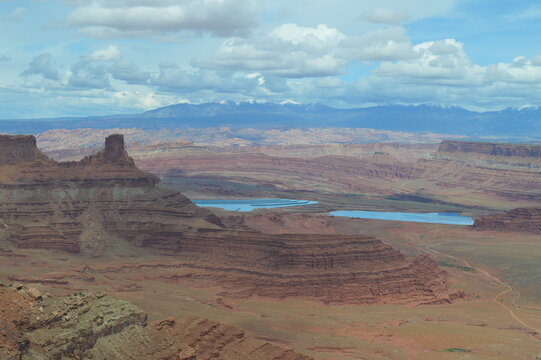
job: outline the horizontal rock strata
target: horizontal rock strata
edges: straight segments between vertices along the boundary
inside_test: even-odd
[[[95,250],[97,244],[95,230],[112,228],[121,223],[129,227],[129,223],[136,222],[142,226],[152,224],[151,228],[157,232],[158,226],[166,233],[172,228],[177,232],[200,227],[221,228],[220,220],[209,211],[198,207],[181,194],[159,186],[157,178],[137,169],[124,148],[122,136],[118,135],[107,138],[104,150],[77,162],[57,163],[49,160],[42,155],[29,158],[23,158],[14,166],[0,168],[6,177],[0,184],[0,227],[4,228],[8,238],[19,247],[24,248],[59,250],[77,253]],[[35,147],[35,140],[24,142],[29,146],[34,146],[34,150],[26,153],[40,152]],[[10,142],[18,145],[19,137],[7,137]],[[88,232],[94,239],[86,240]],[[0,148],[0,155],[5,152],[5,148]],[[4,138],[5,146],[9,147]]]
[[[163,281],[177,282],[190,281],[216,284],[225,289],[229,297],[249,297],[253,295],[276,298],[299,297],[335,304],[358,304],[393,303],[414,305],[427,304],[443,304],[465,299],[465,294],[460,291],[449,291],[447,287],[447,274],[439,268],[434,261],[427,256],[421,256],[407,259],[397,252],[385,247],[360,254],[342,257],[328,250],[318,253],[314,249],[304,256],[298,256],[299,250],[291,246],[287,249],[283,249],[280,260],[275,259],[276,255],[271,253],[264,260],[264,252],[257,254],[251,248],[246,256],[268,262],[257,265],[254,260],[248,261],[236,251],[225,252],[221,257],[216,257],[217,251],[211,251],[206,260],[200,253],[194,260],[189,251],[186,256],[176,256],[174,261],[167,263],[154,263],[122,264],[111,266],[92,265],[80,270],[95,274],[115,274],[119,272],[136,273],[144,273],[146,279],[155,277]],[[374,262],[370,256],[377,257]],[[338,247],[345,244],[337,243]]]
[[[299,296],[328,302],[361,304],[383,302],[419,304],[444,303],[462,297],[463,293],[448,293],[446,273],[438,268],[435,262],[425,256],[407,259],[400,253],[376,239],[364,236],[268,234],[227,229],[212,212],[198,207],[181,194],[160,186],[156,178],[139,170],[125,151],[122,136],[114,135],[106,139],[105,149],[78,162],[58,163],[41,156],[22,160],[7,172],[9,176],[0,183],[0,221],[6,240],[17,247],[66,251],[94,256],[123,251],[130,247],[144,248],[176,258],[176,274],[167,274],[173,279],[184,276],[211,281],[222,286],[243,291],[243,295],[255,295],[275,297]]]
[[[402,181],[415,178],[419,172],[414,164],[402,162],[389,155],[383,154],[376,154],[362,159],[345,156],[324,156],[312,158],[302,158],[279,156],[271,156],[261,153],[192,153],[185,155],[181,152],[151,153],[147,151],[138,151],[137,165],[161,177],[166,181],[174,183],[179,180],[195,181],[204,187],[205,179],[220,182],[245,184],[267,188],[292,190],[323,189],[327,191],[384,194],[391,193],[381,185],[391,181]]]
[[[498,143],[478,142],[456,141],[444,140],[440,145],[439,152],[444,153],[474,153],[495,156],[518,157],[528,157],[541,158],[541,146],[535,145],[523,145]]]
[[[57,360],[80,359],[109,360],[162,360],[215,359],[310,360],[311,358],[266,342],[250,338],[241,330],[212,321],[198,318],[168,319],[151,323],[147,323],[147,314],[132,304],[101,294],[77,294],[61,297],[52,297],[44,296],[34,289],[18,286],[8,288],[0,286],[0,359],[5,360]]]
[[[504,213],[485,216],[475,220],[473,227],[478,230],[491,230],[505,232],[521,232],[537,234],[541,234],[541,208],[518,208]]]
[[[0,138],[0,165],[11,165],[23,162],[46,161],[46,157],[37,149],[36,143],[36,139],[32,136],[16,135],[12,136],[6,135],[2,135]]]

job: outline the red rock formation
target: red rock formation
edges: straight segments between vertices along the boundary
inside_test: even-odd
[[[13,136],[5,135],[0,135],[0,165],[10,165],[22,163],[42,161],[46,161],[47,158],[37,149],[35,137],[31,136],[17,135]]]
[[[45,158],[35,146],[34,137],[26,137],[24,144],[31,148],[18,150],[24,154],[36,154],[32,157],[27,157],[8,167],[0,167],[4,179],[0,183],[0,222],[6,230],[8,238],[19,247],[48,249],[75,252],[95,252],[99,246],[99,228],[109,229],[129,223],[133,227],[135,223],[151,225],[148,236],[160,237],[158,228],[165,232],[174,230],[178,232],[204,227],[213,228],[221,227],[220,221],[209,211],[198,207],[181,194],[158,186],[158,178],[137,169],[125,150],[122,135],[114,135],[107,138],[105,149],[95,155],[89,156],[78,162],[56,163]],[[18,138],[8,137],[5,142],[19,142]],[[30,164],[26,161],[31,158],[36,162]]]
[[[446,273],[440,270],[434,262],[426,257],[407,259],[400,253],[376,239],[363,236],[266,234],[246,231],[226,230],[219,219],[209,211],[198,207],[181,194],[159,186],[157,178],[141,171],[135,166],[124,148],[122,135],[107,137],[105,150],[77,162],[59,163],[47,160],[29,165],[25,162],[16,165],[0,186],[0,223],[4,226],[9,240],[18,247],[61,250],[97,256],[114,251],[122,245],[148,248],[176,257],[178,273],[189,272],[192,278],[209,280],[231,289],[242,290],[244,295],[254,294],[273,297],[300,296],[331,302],[364,304],[378,302],[410,303],[417,304],[448,302],[453,298],[464,294],[448,294]],[[321,167],[332,174],[334,167],[328,164],[328,168]],[[351,164],[339,163],[343,166],[354,169]],[[383,169],[378,172],[395,171]]]
[[[181,237],[142,245],[161,249],[174,258],[171,262],[127,264],[102,266],[92,265],[78,271],[88,271],[92,273],[145,272],[147,278],[154,276],[175,282],[187,279],[211,282],[227,289],[230,297],[242,297],[254,295],[277,298],[300,297],[331,303],[356,304],[382,303],[421,304],[448,303],[465,296],[463,292],[450,292],[447,288],[447,273],[440,269],[433,260],[426,256],[408,258],[375,238],[363,236],[299,234],[266,234],[243,231],[233,231],[202,230],[197,233],[186,233]]]
[[[417,165],[421,170],[419,178],[428,183],[432,183],[438,192],[461,193],[467,192],[480,201],[490,202],[495,197],[509,201],[541,201],[541,194],[539,190],[541,186],[541,159],[538,155],[540,147],[510,144],[501,144],[466,142],[446,141],[441,144],[439,151],[433,154],[432,158],[419,160]]]
[[[518,208],[504,213],[485,216],[475,220],[473,227],[478,230],[491,230],[505,232],[523,232],[528,233],[541,234],[541,208]]]
[[[309,360],[313,358],[247,336],[242,330],[212,321],[198,318],[166,319],[147,324],[147,314],[132,304],[100,294],[78,294],[56,298],[45,297],[36,290],[19,286],[15,288],[0,287],[0,356],[1,360],[84,359],[107,360],[119,359],[126,360],[251,359],[272,360]]]
[[[475,142],[459,141],[453,141],[445,140],[441,143],[438,151],[442,153],[474,153],[495,156],[518,157],[530,157],[541,158],[541,146],[531,145],[506,144],[502,143]]]

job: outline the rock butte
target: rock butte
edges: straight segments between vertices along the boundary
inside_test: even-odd
[[[106,139],[105,149],[80,161],[61,163],[50,160],[37,149],[33,137],[0,136],[0,159],[15,157],[0,167],[0,223],[4,228],[4,240],[20,248],[56,250],[78,253],[84,256],[99,256],[128,248],[141,248],[171,256],[172,262],[165,264],[120,265],[101,269],[96,265],[96,271],[122,271],[134,267],[163,267],[189,273],[189,278],[209,280],[226,288],[238,289],[243,296],[256,295],[280,298],[298,296],[333,303],[365,304],[372,303],[433,304],[447,303],[464,297],[464,292],[451,292],[447,286],[447,273],[440,269],[432,259],[425,255],[409,258],[373,237],[348,235],[270,234],[227,228],[212,212],[198,207],[181,194],[161,186],[157,178],[138,169],[126,152],[122,135],[112,135]]]
[[[43,296],[34,289],[19,286],[7,288],[0,285],[0,360],[42,360],[83,359],[105,360],[112,359],[135,360],[244,359],[279,360],[309,360],[313,358],[246,336],[242,330],[212,321],[198,318],[168,319],[148,323],[147,314],[134,305],[102,294],[76,294],[68,296],[54,297]]]

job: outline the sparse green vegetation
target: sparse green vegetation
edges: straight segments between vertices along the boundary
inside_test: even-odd
[[[470,267],[463,266],[449,263],[450,262],[444,261],[439,261],[438,264],[440,266],[446,267],[450,267],[458,269],[465,271],[473,272],[477,271],[474,268]]]
[[[450,348],[443,350],[438,350],[441,352],[471,352],[471,350],[464,349],[458,348]]]

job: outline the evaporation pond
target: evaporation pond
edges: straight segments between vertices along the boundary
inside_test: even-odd
[[[286,199],[229,199],[225,200],[192,200],[197,205],[203,207],[214,207],[232,211],[248,212],[257,209],[264,209],[297,206],[310,205],[317,204],[317,201]]]
[[[334,211],[329,214],[335,216],[341,216],[353,218],[399,221],[414,222],[429,223],[446,224],[459,225],[473,225],[474,221],[472,218],[456,213],[421,213],[399,212],[388,212],[366,211]]]

